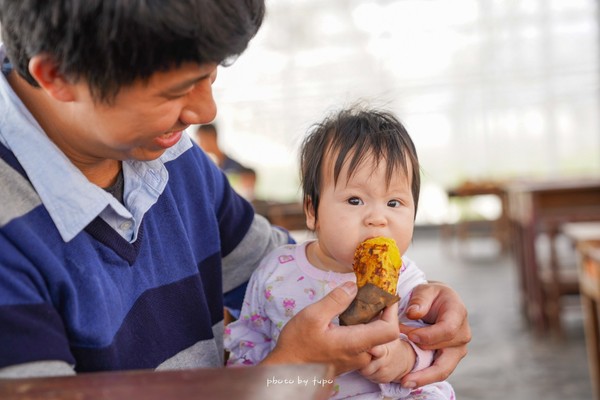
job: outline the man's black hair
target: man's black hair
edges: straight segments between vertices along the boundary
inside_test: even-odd
[[[145,80],[157,71],[166,70],[184,62],[207,63],[226,63],[243,52],[261,25],[265,11],[264,0],[0,0],[0,24],[9,59],[20,75],[33,85],[37,84],[28,71],[30,58],[44,52],[57,63],[60,72],[70,80],[85,79],[96,99],[109,100],[117,94],[120,88],[140,79]]]

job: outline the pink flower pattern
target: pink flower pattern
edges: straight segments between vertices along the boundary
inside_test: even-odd
[[[312,288],[308,288],[304,289],[304,291],[308,296],[308,297],[310,300],[314,300],[316,293],[316,291]]]
[[[293,299],[287,298],[283,300],[283,306],[285,310],[285,315],[288,317],[293,317],[296,304],[295,300]]]

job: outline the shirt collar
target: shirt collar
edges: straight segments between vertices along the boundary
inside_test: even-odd
[[[37,122],[9,85],[4,74],[0,74],[0,142],[13,153],[20,163],[65,242],[70,240],[82,231],[85,227],[108,207],[124,217],[131,217],[131,213],[111,195],[87,179],[46,135]],[[146,162],[134,161],[124,161],[133,168],[124,168],[126,185],[128,172],[164,171],[161,175],[162,179],[155,188],[157,198],[165,187],[168,176],[163,164],[176,158],[192,146],[189,136],[184,134],[179,142],[168,150],[158,159]],[[6,58],[4,46],[0,43],[0,61]],[[138,220],[142,215],[137,214]]]

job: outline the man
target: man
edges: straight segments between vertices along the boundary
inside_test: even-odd
[[[222,366],[223,305],[239,308],[248,277],[265,253],[290,240],[288,235],[252,212],[251,206],[231,189],[223,173],[182,132],[190,125],[210,122],[217,112],[210,88],[217,76],[217,66],[242,53],[261,24],[264,13],[264,0],[189,0],[124,2],[115,0],[0,0],[0,24],[2,31],[0,95],[0,299],[0,377],[64,375],[78,372],[149,368],[163,369]],[[389,311],[379,321],[356,327],[329,327],[329,322],[351,302],[357,287],[348,284],[293,318],[265,363],[330,362],[339,374],[369,364],[369,348],[398,338],[398,325]],[[436,324],[408,334],[425,347],[441,349],[435,365],[411,377],[418,384],[446,378],[465,354],[470,335],[464,306],[454,291],[438,283],[421,286],[413,296],[414,316]]]

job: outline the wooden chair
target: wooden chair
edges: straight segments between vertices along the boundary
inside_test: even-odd
[[[561,317],[564,307],[562,303],[566,296],[574,296],[580,294],[579,282],[576,261],[574,258],[565,263],[559,261],[561,258],[557,249],[557,240],[562,231],[560,222],[550,221],[545,230],[548,236],[550,253],[547,267],[539,270],[539,274],[543,295],[542,306],[543,304],[543,312],[548,322],[549,328],[551,333],[560,338],[564,338],[564,333],[561,321]]]
[[[561,316],[565,308],[561,304],[567,295],[579,294],[579,288],[575,266],[576,262],[574,255],[571,255],[572,261],[566,265],[559,260],[556,248],[556,241],[564,225],[571,222],[600,221],[600,179],[582,179],[578,180],[534,181],[513,181],[505,187],[508,198],[508,216],[511,227],[512,247],[518,269],[522,309],[528,321],[537,334],[542,335],[554,334],[561,338],[564,334],[561,325]],[[536,242],[545,235],[549,240],[549,252],[541,255]]]
[[[280,226],[290,231],[304,230],[307,229],[305,216],[302,204],[299,202],[291,202],[289,203],[271,203],[268,208],[267,213],[267,219],[274,225]]]

